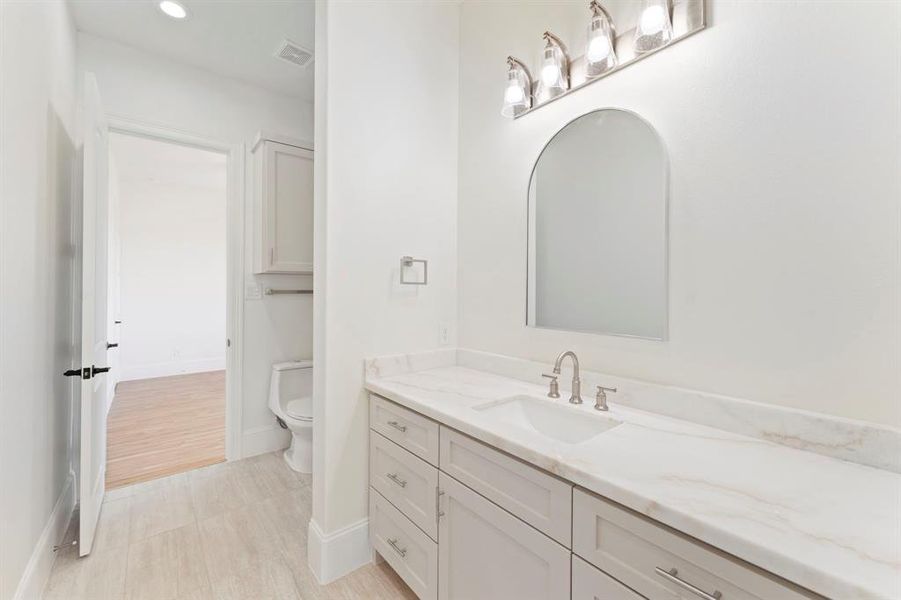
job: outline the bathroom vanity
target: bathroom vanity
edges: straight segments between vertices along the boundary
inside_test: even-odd
[[[594,411],[590,397],[579,407],[545,397],[547,387],[454,364],[409,370],[410,358],[397,375],[379,359],[367,363],[367,387],[370,392],[370,543],[421,598],[560,598],[612,600],[650,598],[716,599],[893,598],[898,582],[897,534],[888,533],[901,509],[892,506],[901,478],[896,474],[614,404],[609,412]],[[869,502],[883,492],[883,498],[851,515],[855,485]]]

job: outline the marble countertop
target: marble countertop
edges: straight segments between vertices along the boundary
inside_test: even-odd
[[[590,393],[582,406],[568,405],[564,397],[554,401],[569,410],[584,412],[584,418],[613,418],[623,423],[578,445],[565,444],[502,421],[472,407],[517,395],[526,395],[552,402],[545,397],[545,387],[461,366],[447,366],[388,376],[368,372],[365,388],[496,447],[819,594],[838,600],[857,598],[901,599],[901,475],[890,472],[611,403],[609,413],[594,412]]]

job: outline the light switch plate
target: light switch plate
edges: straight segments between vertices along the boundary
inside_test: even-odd
[[[245,283],[245,300],[258,300],[262,298],[262,294],[261,286],[255,282]]]

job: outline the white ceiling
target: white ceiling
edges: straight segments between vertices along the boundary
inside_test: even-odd
[[[115,162],[116,173],[120,185],[128,189],[146,189],[146,185],[163,186],[173,186],[210,189],[226,191],[227,158],[224,154],[136,136],[110,133],[110,152]]]
[[[164,15],[158,8],[158,0],[70,0],[79,30],[122,43],[271,90],[313,101],[313,62],[303,68],[277,59],[273,55],[286,38],[312,52],[314,45],[314,0],[180,0],[189,10],[189,18],[178,21]]]

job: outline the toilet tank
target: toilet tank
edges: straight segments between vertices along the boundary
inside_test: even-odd
[[[276,393],[282,407],[289,401],[296,398],[312,396],[312,361],[298,361],[287,363],[280,363],[273,365],[272,378],[272,384],[278,388],[270,390],[270,405],[275,400],[273,393]]]

